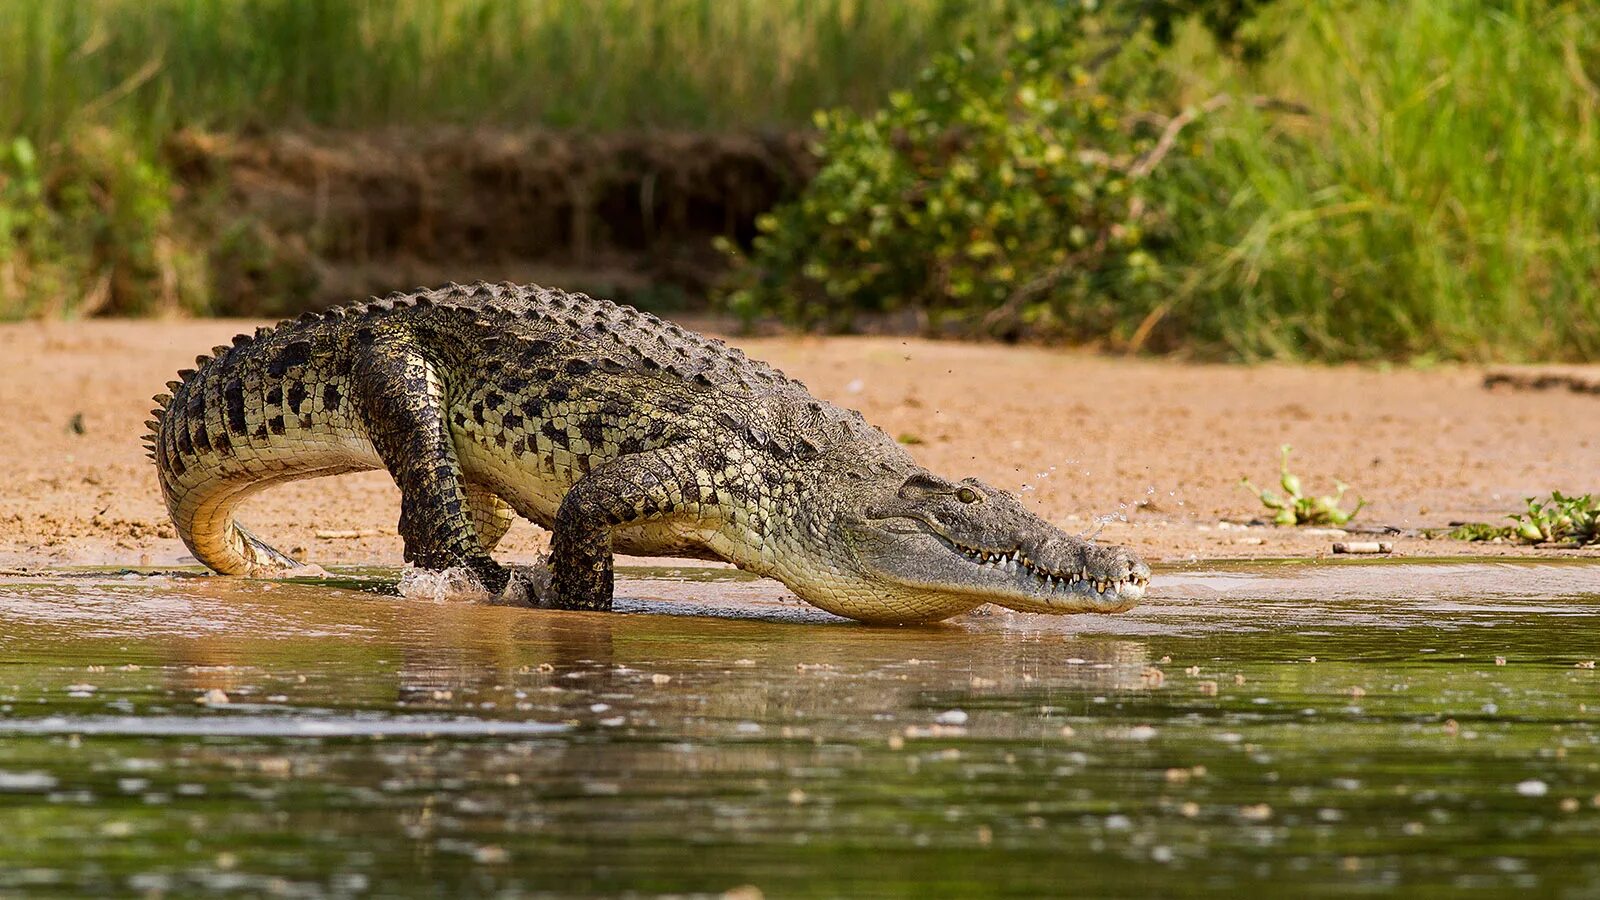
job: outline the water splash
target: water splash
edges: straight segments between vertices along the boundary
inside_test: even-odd
[[[407,567],[401,574],[397,590],[403,598],[439,603],[454,602],[484,602],[500,605],[539,607],[552,595],[552,574],[545,557],[541,557],[533,566],[509,566],[511,577],[505,588],[497,595],[492,594],[468,568],[459,567],[436,571]]]
[[[407,599],[428,601],[437,603],[469,601],[485,601],[491,599],[492,595],[471,571],[464,567],[454,567],[443,570],[426,570],[408,566],[401,574],[398,586],[399,595]]]
[[[1127,512],[1128,504],[1124,502],[1119,504],[1116,512],[1093,515],[1091,520],[1092,526],[1088,531],[1080,535],[1084,540],[1092,541],[1097,539],[1106,526],[1111,522],[1116,521],[1125,522],[1129,521]]]
[[[496,602],[507,605],[534,607],[544,606],[553,595],[553,574],[548,564],[548,556],[541,556],[533,566],[511,566],[511,578],[506,587]]]

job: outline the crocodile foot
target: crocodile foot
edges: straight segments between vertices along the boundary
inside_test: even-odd
[[[510,576],[502,590],[487,601],[491,605],[513,606],[527,608],[550,608],[554,597],[553,574],[548,562],[548,557],[542,557],[534,564],[529,566],[513,565],[506,566]]]

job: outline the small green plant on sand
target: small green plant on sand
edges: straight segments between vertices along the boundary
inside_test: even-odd
[[[1259,489],[1246,478],[1241,478],[1241,485],[1258,497],[1267,508],[1275,511],[1273,522],[1278,525],[1327,525],[1342,526],[1355,516],[1366,503],[1359,497],[1355,507],[1347,511],[1342,508],[1342,499],[1349,487],[1342,482],[1335,480],[1335,491],[1334,495],[1310,496],[1303,494],[1301,479],[1288,469],[1288,458],[1293,448],[1286,444],[1281,447],[1280,484],[1285,494],[1281,497],[1273,491]]]
[[[1513,523],[1510,530],[1516,538],[1532,543],[1572,541],[1581,544],[1600,543],[1600,503],[1593,495],[1569,496],[1556,490],[1543,500],[1535,497],[1526,498],[1527,513],[1509,515]]]
[[[1492,541],[1498,539],[1511,539],[1516,537],[1515,528],[1499,526],[1481,522],[1466,522],[1452,526],[1447,532],[1434,529],[1422,529],[1424,537],[1432,538],[1441,535],[1455,540],[1468,541]]]
[[[1527,512],[1507,515],[1512,524],[1501,526],[1478,522],[1461,523],[1446,534],[1450,538],[1468,541],[1515,540],[1527,543],[1572,542],[1582,545],[1600,543],[1600,500],[1593,495],[1569,496],[1555,490],[1544,499],[1533,497],[1526,498]]]

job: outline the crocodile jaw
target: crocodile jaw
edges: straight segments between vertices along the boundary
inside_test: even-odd
[[[1052,556],[1048,552],[989,549],[967,545],[941,538],[941,543],[999,581],[991,590],[990,601],[1021,611],[1043,613],[1122,612],[1133,608],[1144,597],[1150,576],[1149,568],[1140,560],[1120,548],[1106,547],[1072,539],[1080,546],[1073,561],[1051,563]]]
[[[857,487],[857,495],[866,498],[843,523],[853,569],[866,584],[860,588],[898,597],[920,593],[926,606],[944,608],[995,603],[1018,611],[1042,613],[1118,612],[1133,608],[1145,594],[1151,571],[1133,552],[1067,534],[1027,509],[1015,496],[972,478],[954,482],[919,469],[886,475],[875,484]]]
[[[952,595],[966,599],[968,607],[990,602],[1021,612],[1056,614],[1128,611],[1143,598],[1151,575],[1146,564],[1122,548],[1099,545],[1058,533],[1046,544],[1024,549],[1014,544],[1006,549],[971,545],[936,534],[898,535],[896,540],[863,553],[864,567],[875,580],[892,583],[896,588],[934,595]]]

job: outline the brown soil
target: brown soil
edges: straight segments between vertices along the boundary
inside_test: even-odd
[[[164,148],[189,201],[185,214],[227,237],[215,258],[220,313],[238,315],[291,313],[409,284],[438,284],[467,269],[487,280],[523,280],[532,271],[562,270],[561,285],[623,298],[683,291],[698,293],[725,268],[725,257],[711,246],[718,236],[748,244],[757,216],[795,194],[817,168],[804,133],[712,134],[655,131],[595,134],[543,130],[399,129],[373,132],[276,132],[264,135],[229,135],[182,131]]]
[[[862,409],[937,472],[976,476],[1022,495],[1045,515],[1073,530],[1091,530],[1102,515],[1127,517],[1106,525],[1103,538],[1132,545],[1154,560],[1327,554],[1335,536],[1302,530],[1231,526],[1263,512],[1237,482],[1245,474],[1264,486],[1275,481],[1278,445],[1295,444],[1294,469],[1319,493],[1340,476],[1371,503],[1356,521],[1411,529],[1462,520],[1498,520],[1535,492],[1600,490],[1600,399],[1567,391],[1485,390],[1483,370],[1381,371],[1360,368],[1228,367],[1102,357],[1071,352],[887,338],[781,338],[737,339],[746,350],[804,380],[821,396]],[[186,552],[174,537],[139,440],[151,395],[199,352],[257,324],[240,321],[98,321],[0,326],[0,467],[0,564],[173,564]],[[383,472],[288,484],[253,499],[240,518],[274,544],[318,563],[398,564],[397,493]],[[1551,553],[1518,547],[1400,538],[1396,549],[1403,554]],[[502,556],[525,560],[542,546],[543,534],[521,523],[508,537]]]

